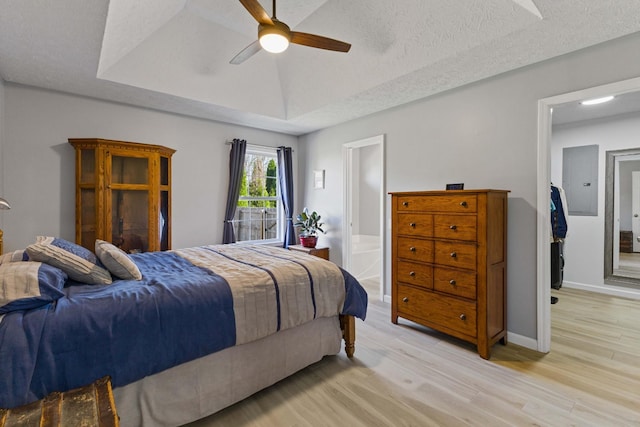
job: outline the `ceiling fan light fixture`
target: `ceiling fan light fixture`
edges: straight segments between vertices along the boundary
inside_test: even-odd
[[[273,33],[271,34],[266,34],[260,37],[260,44],[262,48],[269,52],[274,53],[280,53],[284,51],[288,48],[289,42],[287,38],[280,34]]]
[[[274,25],[260,25],[258,33],[259,41],[262,48],[271,53],[280,53],[284,51],[288,48],[290,41],[290,31],[287,25],[277,20],[273,19]]]

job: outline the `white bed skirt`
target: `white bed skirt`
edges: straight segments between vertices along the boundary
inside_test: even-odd
[[[114,390],[116,408],[123,427],[136,426],[179,426],[207,416],[239,401],[320,360],[323,356],[336,354],[340,351],[342,335],[337,317],[318,319],[295,328],[286,330],[259,340],[227,349],[169,369]]]

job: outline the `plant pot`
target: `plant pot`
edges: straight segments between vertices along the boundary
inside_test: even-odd
[[[315,248],[317,243],[317,236],[300,236],[299,239],[302,246],[308,248]]]

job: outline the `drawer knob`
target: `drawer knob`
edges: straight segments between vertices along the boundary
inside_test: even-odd
[[[410,225],[409,223],[410,227],[415,228],[416,227],[416,223],[410,223]]]
[[[413,271],[412,271],[408,274],[412,277],[415,277],[416,273]]]
[[[456,280],[453,280],[453,279],[449,281],[449,284],[453,286],[456,285]]]
[[[462,201],[461,203],[460,201],[460,206],[465,207],[467,207],[467,203],[466,201]]]
[[[455,225],[451,225],[448,227],[452,230],[456,230],[457,228],[457,226]]]
[[[408,207],[409,203],[409,202],[406,201],[402,203],[404,207]]]
[[[416,248],[415,247],[411,247],[408,249],[412,252],[416,252]]]
[[[460,320],[464,321],[466,320],[466,316],[464,313],[459,316]]]
[[[449,255],[453,258],[456,258],[457,257],[457,253],[456,252],[453,252]]]
[[[407,303],[409,301],[408,297],[404,297],[402,301],[405,303]]]

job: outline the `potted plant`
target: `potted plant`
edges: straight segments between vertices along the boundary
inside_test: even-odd
[[[305,207],[302,213],[296,216],[297,222],[293,225],[300,229],[300,236],[299,236],[301,245],[308,248],[315,248],[317,241],[318,232],[324,233],[322,227],[323,223],[320,222],[321,216],[315,211],[309,213],[307,208]]]

